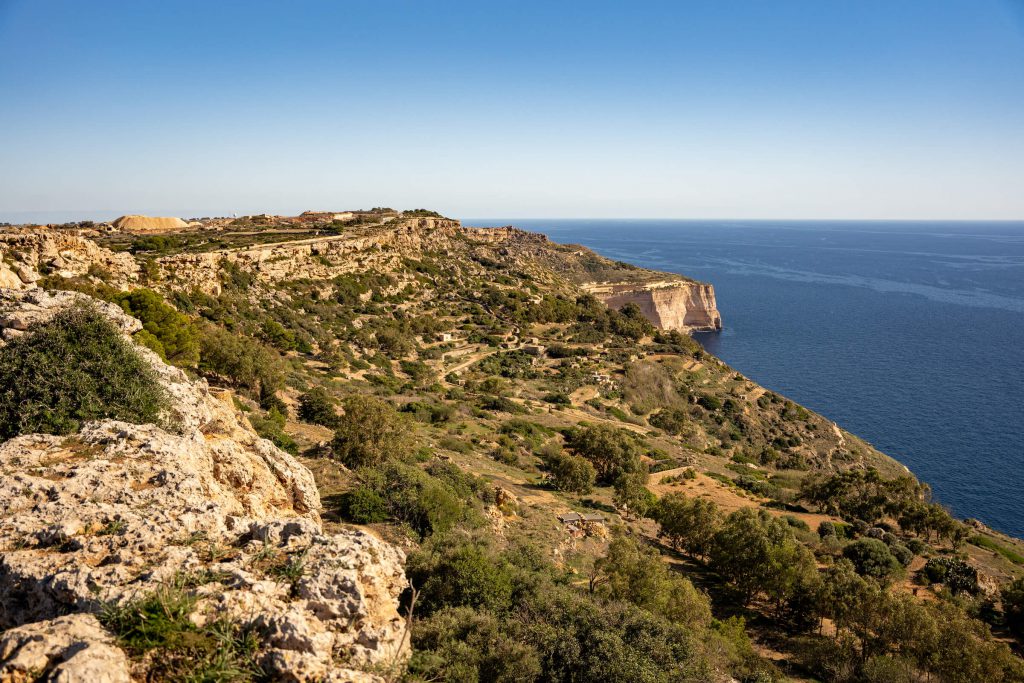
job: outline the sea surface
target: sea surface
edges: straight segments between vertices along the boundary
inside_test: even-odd
[[[825,415],[908,466],[957,516],[977,518],[1006,533],[1024,538],[1024,222],[888,222],[491,219],[464,220],[474,226],[511,225],[545,233],[557,242],[583,244],[606,256],[655,269],[683,274],[714,284],[724,331],[696,335],[708,350],[759,383]]]

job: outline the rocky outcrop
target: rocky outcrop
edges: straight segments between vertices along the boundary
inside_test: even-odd
[[[327,236],[238,249],[227,249],[195,254],[180,254],[157,259],[166,285],[171,288],[199,289],[214,295],[219,294],[221,271],[225,264],[233,264],[252,276],[259,283],[270,285],[279,281],[304,278],[326,280],[363,267],[363,260],[386,253],[391,258],[397,258],[403,254],[415,254],[445,246],[456,234],[459,222],[451,219],[419,218],[393,221],[368,234]]]
[[[713,285],[690,281],[667,280],[655,282],[635,283],[590,283],[583,285],[583,289],[595,295],[611,308],[617,309],[628,303],[635,303],[651,323],[662,329],[688,332],[702,330],[720,330],[722,326],[721,317],[717,307]]]
[[[199,625],[222,619],[259,634],[259,663],[270,675],[293,681],[374,680],[354,669],[382,670],[402,661],[408,649],[397,599],[406,586],[401,551],[361,530],[325,534],[319,517],[320,501],[310,470],[254,432],[226,392],[215,392],[140,347],[139,351],[154,365],[173,405],[166,428],[107,420],[89,423],[75,436],[22,435],[0,445],[0,629],[13,629],[0,636],[0,682],[34,680],[128,680],[127,661],[92,616],[104,605],[125,603],[170,586],[187,586],[198,598],[191,619]],[[69,292],[34,292],[5,292],[0,304],[3,320],[28,328],[61,308],[87,297]],[[114,306],[102,309],[128,334],[138,325]],[[107,677],[82,673],[102,669]]]
[[[69,278],[94,273],[101,274],[115,287],[125,287],[138,280],[139,266],[129,253],[117,253],[99,246],[90,239],[70,231],[22,228],[6,230],[0,234],[0,288],[23,289],[33,287],[43,274],[53,274]]]

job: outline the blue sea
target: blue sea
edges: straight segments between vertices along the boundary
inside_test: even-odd
[[[512,225],[546,234],[558,242],[583,244],[606,256],[655,269],[683,274],[714,284],[725,327],[721,332],[696,335],[708,350],[759,383],[825,415],[907,465],[959,517],[975,517],[1004,532],[1024,538],[1024,222],[890,222],[471,219],[466,225]]]

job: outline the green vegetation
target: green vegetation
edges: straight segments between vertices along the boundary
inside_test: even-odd
[[[1010,549],[988,537],[979,535],[972,536],[969,542],[979,547],[985,548],[997,553],[1013,563],[1019,565],[1024,565],[1024,556]]]
[[[63,311],[0,348],[0,439],[5,440],[21,434],[32,433],[68,434],[77,431],[85,421],[108,418],[137,423],[160,423],[166,404],[166,397],[151,366],[135,351],[111,322],[94,308],[82,307]]]
[[[106,605],[99,615],[100,622],[116,636],[120,645],[134,658],[142,658],[148,653],[158,650],[158,656],[154,657],[148,672],[149,680],[180,681],[184,683],[237,682],[262,680],[262,672],[256,663],[258,636],[226,621],[215,621],[202,627],[197,626],[189,619],[196,599],[179,588],[171,585],[121,605]]]
[[[319,386],[315,386],[308,391],[300,395],[298,415],[303,421],[328,427],[334,427],[338,422],[338,416],[336,412],[334,402],[327,390]]]
[[[136,289],[126,293],[120,293],[113,298],[128,314],[139,319],[143,324],[143,331],[136,334],[135,340],[149,347],[169,363],[184,367],[195,367],[199,361],[200,348],[198,331],[191,319],[167,304],[159,294],[147,289]]]
[[[587,459],[594,467],[597,481],[603,484],[612,484],[621,474],[635,472],[646,472],[646,467],[641,459],[642,450],[634,437],[627,431],[603,424],[584,424],[569,431],[566,437],[566,446],[576,454]]]
[[[268,408],[274,405],[274,396],[284,385],[284,366],[277,353],[255,340],[246,338],[215,326],[209,325],[201,329],[201,357],[199,365],[200,371],[247,393],[260,401],[263,406]]]
[[[406,456],[413,442],[404,416],[397,412],[390,403],[369,397],[351,396],[343,402],[344,415],[337,420],[337,427],[331,446],[334,456],[349,467],[357,467],[380,464],[390,459],[400,459]]]

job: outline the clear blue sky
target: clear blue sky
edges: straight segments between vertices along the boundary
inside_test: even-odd
[[[199,215],[375,206],[430,207],[455,216],[553,217],[1024,218],[1024,4],[1019,0],[857,0],[657,2],[229,1],[0,0],[0,221],[48,212],[100,217],[130,212]]]

